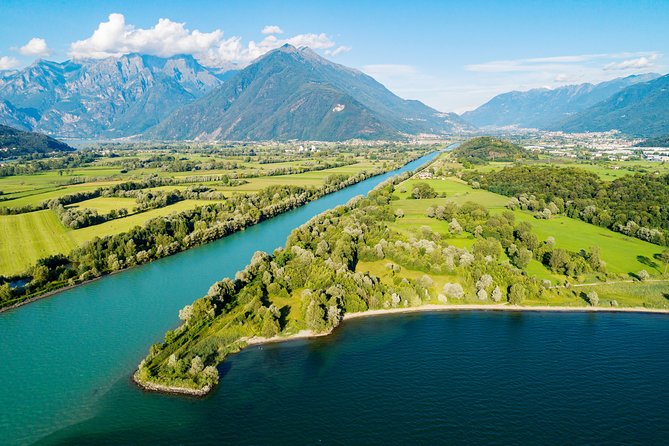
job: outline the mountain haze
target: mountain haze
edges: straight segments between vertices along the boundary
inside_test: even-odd
[[[476,126],[483,127],[489,126],[494,127],[515,126],[525,128],[547,129],[555,126],[555,123],[563,121],[576,114],[606,99],[632,85],[652,80],[660,76],[656,74],[643,74],[630,76],[596,84],[587,83],[576,85],[570,85],[554,89],[542,88],[522,92],[516,91],[500,94],[475,110],[464,113],[462,117]]]
[[[269,52],[232,77],[220,87],[194,102],[175,111],[164,121],[147,131],[143,136],[150,139],[245,140],[343,140],[355,138],[372,139],[397,139],[409,134],[415,135],[420,133],[441,134],[471,127],[455,114],[443,114],[419,102],[401,99],[372,78],[359,71],[330,62],[309,49],[285,45],[280,48]]]
[[[656,79],[630,86],[593,106],[564,121],[553,126],[552,128],[569,132],[600,131],[618,130],[624,133],[637,136],[652,137],[660,136],[669,134],[669,74]]]

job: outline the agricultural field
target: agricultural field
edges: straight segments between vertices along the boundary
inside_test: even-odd
[[[24,173],[0,175],[0,208],[6,208],[0,217],[0,277],[22,273],[42,257],[57,254],[67,254],[73,249],[95,238],[122,233],[151,219],[221,201],[222,197],[205,197],[210,199],[185,199],[169,205],[136,213],[137,198],[124,196],[99,196],[64,205],[65,210],[75,212],[94,212],[103,217],[125,208],[127,215],[83,227],[66,226],[52,209],[29,211],[48,201],[132,181],[141,182],[155,177],[165,185],[144,188],[144,192],[166,193],[171,192],[184,192],[193,187],[206,188],[214,194],[223,192],[225,196],[240,193],[253,193],[272,185],[322,186],[330,175],[351,175],[393,165],[392,155],[371,158],[368,151],[337,148],[326,153],[291,154],[282,149],[256,148],[257,156],[245,156],[237,154],[226,156],[225,152],[201,153],[188,149],[183,152],[154,150],[120,151],[113,153],[105,149],[72,167],[32,169],[28,163]],[[315,169],[322,163],[334,163],[343,161],[353,164],[321,170],[314,170],[288,175],[265,175],[278,169]],[[220,180],[211,181],[212,177],[224,176],[244,184],[232,185]],[[234,149],[240,151],[254,152],[250,149]],[[212,166],[221,167],[214,169],[200,168]]]
[[[0,215],[0,274],[10,275],[22,272],[40,258],[60,253],[68,252],[78,245],[71,236],[72,231],[65,228],[52,211],[47,210],[15,215]]]

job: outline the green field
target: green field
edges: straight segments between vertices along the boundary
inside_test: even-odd
[[[233,187],[227,186],[217,187],[223,191],[240,192],[254,192],[273,185],[283,185],[287,184],[306,187],[311,186],[322,186],[326,177],[335,174],[339,174],[354,175],[364,170],[371,171],[381,165],[369,162],[362,162],[351,165],[328,169],[313,171],[290,175],[267,176],[263,177],[246,179],[248,183]]]
[[[168,215],[172,213],[185,211],[203,205],[215,203],[215,201],[205,200],[183,200],[172,205],[136,214],[131,214],[126,217],[112,220],[96,225],[75,230],[71,232],[72,239],[79,245],[91,240],[96,237],[102,237],[125,232],[136,226],[141,226],[147,221],[154,218]]]
[[[115,197],[98,197],[93,199],[87,200],[72,205],[66,206],[69,208],[80,208],[82,209],[87,208],[96,210],[100,214],[107,214],[113,210],[118,210],[124,208],[128,210],[128,212],[132,212],[132,210],[137,204],[135,198]]]
[[[64,227],[53,212],[48,210],[24,214],[0,216],[0,275],[9,275],[22,272],[40,258],[59,253],[67,253],[75,247],[76,243],[71,236],[72,232]]]
[[[578,220],[558,215],[548,220],[537,220],[530,212],[516,210],[514,213],[518,222],[525,221],[531,224],[535,233],[542,241],[551,236],[555,237],[557,247],[576,252],[582,249],[588,250],[593,246],[600,246],[602,259],[607,263],[607,272],[627,276],[644,269],[652,275],[657,275],[663,272],[664,266],[654,257],[662,251],[662,247]],[[436,232],[448,237],[448,222],[427,217],[426,212],[428,207],[435,207],[446,201],[452,201],[460,204],[467,201],[471,201],[484,205],[492,212],[504,212],[508,197],[471,187],[457,178],[449,178],[444,180],[431,179],[421,180],[411,179],[398,185],[396,194],[400,199],[392,202],[393,207],[404,211],[405,215],[390,226],[394,229],[409,235],[421,226],[429,226]],[[426,182],[440,193],[445,192],[448,197],[416,200],[407,198],[416,182]],[[528,267],[528,273],[542,279],[555,281],[559,278],[537,261],[532,261]],[[458,247],[468,247],[474,242],[473,236],[464,233],[447,241]]]
[[[565,167],[570,167],[577,168],[594,173],[600,177],[603,181],[611,181],[629,175],[633,175],[641,171],[650,172],[669,173],[669,164],[656,162],[644,161],[602,161],[590,163],[588,162],[578,162],[562,158],[546,160],[527,161],[526,164]],[[474,170],[482,172],[488,172],[493,170],[497,170],[514,165],[512,163],[491,162],[487,164],[474,166]],[[456,163],[454,166],[461,166]]]
[[[0,201],[0,207],[19,208],[25,206],[35,206],[45,201],[64,196],[82,192],[88,192],[93,191],[99,188],[115,184],[120,181],[107,181],[101,182],[79,184],[75,185],[47,187],[38,189],[26,190],[17,193],[7,194],[4,197],[7,201]]]
[[[554,217],[548,220],[535,219],[530,212],[514,211],[517,221],[526,221],[531,224],[535,233],[543,240],[552,235],[556,241],[556,246],[577,252],[581,249],[588,249],[592,246],[600,246],[602,259],[607,262],[607,272],[626,275],[630,273],[635,273],[644,269],[652,275],[663,273],[663,267],[660,262],[654,260],[654,256],[662,251],[662,247],[578,220],[562,216]]]

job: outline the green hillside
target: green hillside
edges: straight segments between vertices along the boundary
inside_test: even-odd
[[[30,132],[20,130],[4,125],[0,125],[0,159],[14,157],[36,153],[45,153],[74,151],[74,149],[66,144],[55,139],[40,133]]]
[[[507,141],[491,137],[479,137],[470,140],[462,144],[452,152],[460,163],[482,164],[493,161],[503,162],[507,162],[530,157],[529,152],[518,146]]]

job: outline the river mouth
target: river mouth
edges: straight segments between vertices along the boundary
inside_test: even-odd
[[[412,162],[398,170],[371,178],[209,244],[179,253],[63,292],[49,299],[39,300],[21,308],[0,314],[0,376],[4,377],[0,392],[0,405],[12,409],[0,412],[0,434],[3,444],[25,444],[91,417],[96,411],[99,400],[134,371],[152,343],[157,342],[166,331],[178,325],[178,310],[206,293],[211,284],[242,269],[257,250],[270,251],[284,244],[291,230],[323,211],[345,203],[354,196],[365,194],[379,183],[396,174],[416,168],[438,156],[436,152]]]
[[[90,418],[42,439],[43,444],[161,443],[300,444],[514,443],[519,444],[607,444],[616,443],[661,444],[669,433],[665,420],[669,410],[669,359],[664,352],[669,338],[666,328],[669,316],[628,313],[452,312],[388,315],[347,321],[329,337],[251,347],[227,359],[221,367],[221,383],[207,398],[195,399],[137,392],[127,380],[119,380],[99,399]]]

